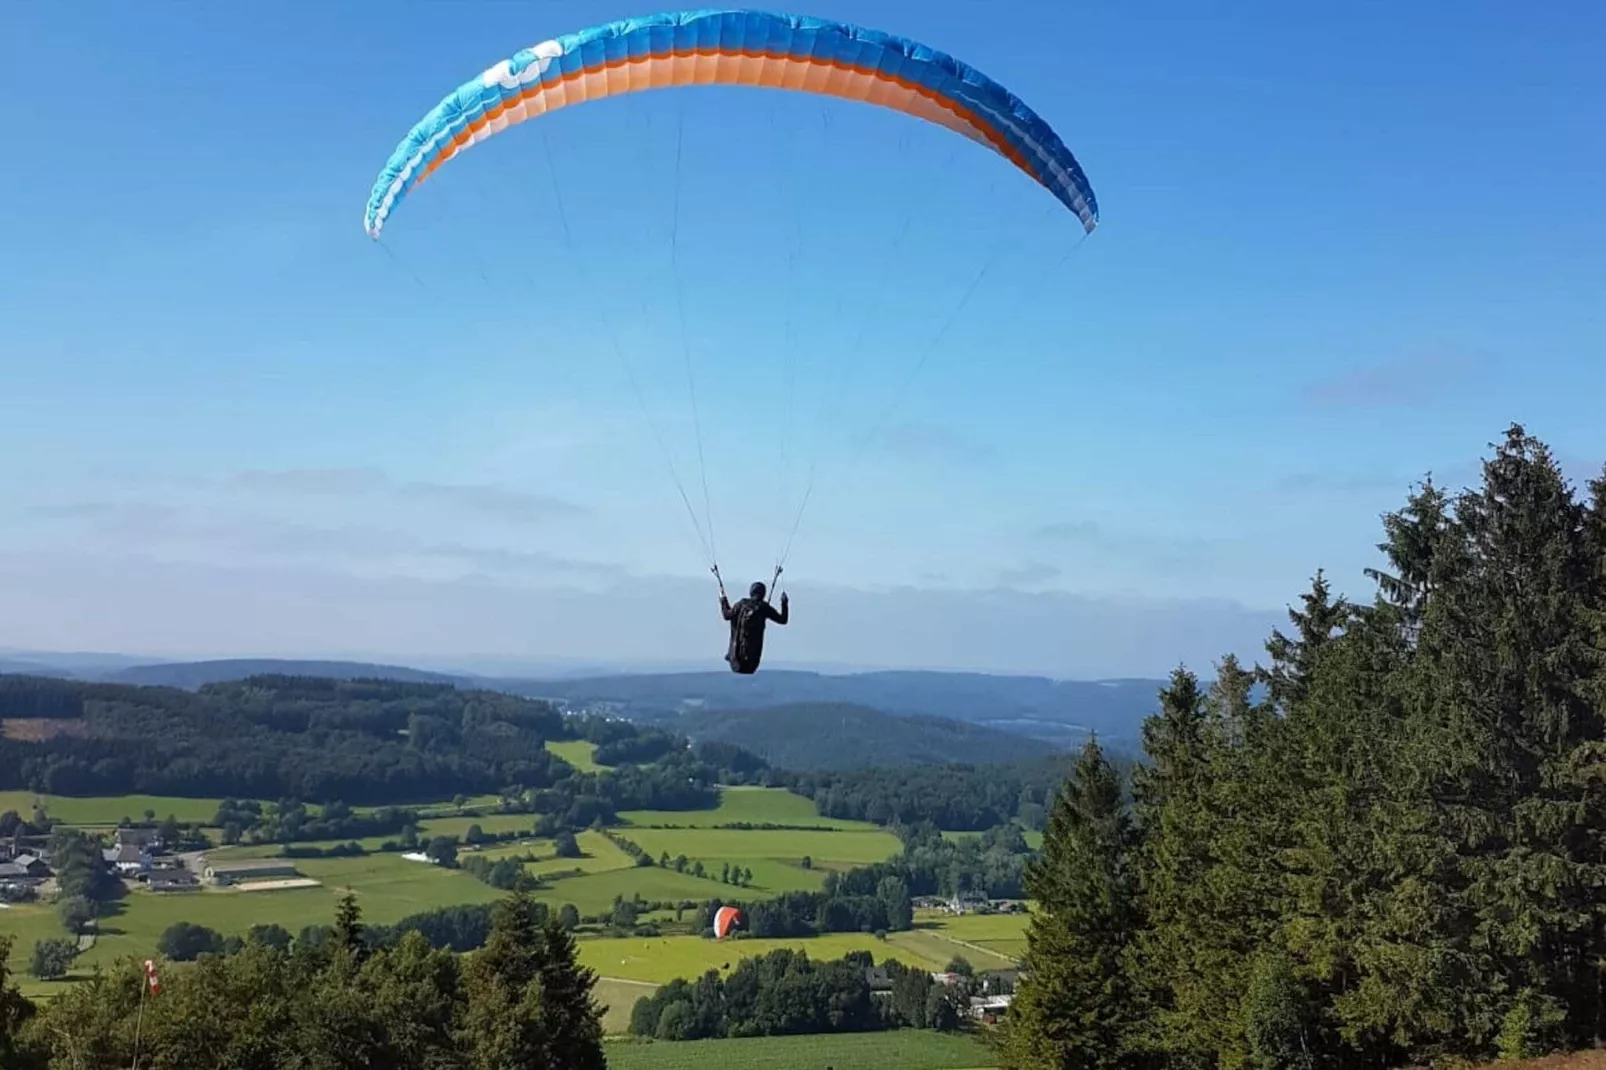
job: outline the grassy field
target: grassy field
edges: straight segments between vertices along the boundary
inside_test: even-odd
[[[683,853],[689,858],[716,862],[760,858],[798,860],[805,857],[859,864],[882,861],[899,852],[902,846],[896,837],[884,831],[805,831],[797,830],[769,831],[701,828],[651,829],[630,828],[619,831],[656,859],[665,851],[672,857]]]
[[[766,823],[865,831],[877,830],[873,824],[824,817],[818,814],[811,800],[783,789],[751,787],[727,787],[721,791],[719,807],[712,810],[690,811],[624,811],[619,816],[627,824],[644,827],[705,828],[737,822]]]
[[[639,999],[653,995],[659,987],[653,984],[612,979],[598,979],[594,989],[594,997],[598,1003],[604,1005],[603,1024],[605,1034],[612,1036],[621,1035],[627,1032],[632,1009]]]
[[[253,925],[276,923],[295,933],[307,925],[332,923],[337,897],[348,887],[354,892],[367,922],[385,924],[415,913],[447,905],[493,901],[503,894],[464,873],[406,860],[394,853],[351,859],[306,859],[295,862],[302,875],[323,881],[323,887],[259,892],[212,889],[176,895],[153,894],[142,889],[130,892],[102,922],[102,933],[94,947],[77,959],[78,972],[129,955],[144,957],[154,951],[161,932],[177,921],[191,921],[227,934],[242,934]],[[37,939],[62,935],[51,906],[29,906],[0,911],[0,932],[18,937],[13,963],[24,967]]]
[[[995,1058],[989,1046],[969,1035],[946,1035],[923,1030],[906,1030],[897,1032],[753,1038],[679,1042],[614,1041],[607,1046],[607,1061],[611,1070],[719,1070],[726,1067],[743,1070],[799,1070],[828,1067],[837,1070],[973,1070],[995,1066]]]
[[[535,898],[555,906],[572,902],[582,914],[595,914],[609,910],[616,895],[630,900],[638,892],[644,899],[701,902],[732,891],[728,886],[653,867],[603,871],[556,881],[535,893]]]
[[[898,853],[901,845],[894,835],[880,831],[754,831],[702,828],[657,829],[629,828],[621,831],[657,861],[665,852],[672,858],[683,854],[692,861],[703,861],[706,870],[717,876],[723,863],[739,864],[754,871],[752,890],[770,894],[794,890],[819,890],[824,880],[823,868],[837,868],[882,861]],[[805,869],[800,861],[807,856],[815,868]]]
[[[728,963],[733,965],[741,958],[762,955],[782,947],[802,951],[815,960],[835,960],[852,951],[869,950],[877,961],[895,957],[907,965],[941,970],[953,955],[950,945],[938,958],[914,942],[905,942],[903,938],[914,934],[895,933],[884,942],[868,934],[849,934],[831,934],[799,939],[747,939],[718,941],[697,936],[675,935],[653,938],[601,938],[582,940],[579,944],[581,962],[605,977],[662,984],[679,977],[694,979],[710,969],[721,969]]]
[[[578,772],[585,773],[596,773],[606,768],[595,761],[594,757],[596,745],[586,740],[573,740],[571,741],[549,741],[544,745],[548,751],[564,760]]]
[[[124,817],[141,821],[145,809],[153,810],[160,821],[171,815],[181,822],[209,823],[216,814],[220,800],[136,795],[109,797],[75,797],[39,794],[21,791],[0,792],[0,812],[13,811],[29,818],[36,803],[42,802],[51,816],[69,825],[114,826]]]
[[[944,830],[941,835],[948,840],[958,841],[981,838],[982,833],[971,831],[960,831]],[[1040,850],[1043,843],[1043,832],[1036,830],[1023,830],[1023,836],[1028,846],[1034,850]]]
[[[1025,933],[1029,918],[1027,914],[959,915],[921,912],[916,921],[918,931],[929,931],[946,938],[985,949],[996,956],[1017,961],[1024,955],[1026,948]],[[968,953],[974,965],[981,967],[989,964]]]

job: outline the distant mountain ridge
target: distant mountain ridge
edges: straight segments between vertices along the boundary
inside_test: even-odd
[[[857,705],[900,716],[925,715],[969,722],[1063,745],[1076,745],[1091,733],[1134,741],[1142,721],[1155,707],[1160,680],[1059,681],[1041,677],[914,671],[890,671],[835,675],[776,669],[748,677],[727,673],[646,674],[552,681],[502,681],[497,685],[525,696],[547,698],[581,706],[607,706],[628,717],[650,718],[697,709],[726,710],[752,709],[804,703]]]
[[[473,686],[472,678],[426,671],[408,667],[337,661],[284,661],[272,659],[228,659],[211,661],[149,664],[118,670],[99,676],[100,682],[177,687],[192,690],[207,684],[228,682],[259,675],[277,674],[346,680],[358,678],[377,678],[412,683],[436,683]]]
[[[920,764],[1009,764],[1043,757],[1046,748],[1040,741],[982,726],[941,717],[892,715],[865,707],[843,704],[790,704],[759,709],[737,710],[704,710],[684,713],[664,724],[695,742],[714,741],[732,743],[761,756],[773,766],[800,772],[843,770],[858,767],[891,767]]]
[[[638,720],[663,721],[696,711],[746,711],[796,705],[840,705],[864,708],[900,717],[925,716],[969,723],[1070,748],[1095,733],[1114,742],[1135,742],[1143,719],[1154,710],[1160,680],[1065,681],[1039,677],[922,671],[879,671],[839,674],[784,669],[766,670],[752,677],[726,672],[628,673],[572,678],[527,679],[428,671],[405,666],[337,660],[245,659],[127,664],[114,655],[73,655],[71,665],[48,655],[19,652],[16,661],[0,661],[0,672],[17,672],[119,683],[177,687],[191,689],[265,673],[342,678],[368,677],[481,688],[552,700],[572,709],[596,709]]]

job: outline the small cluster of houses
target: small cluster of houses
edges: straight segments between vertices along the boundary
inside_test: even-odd
[[[1008,1008],[1013,998],[1010,993],[971,995],[968,999],[968,1012],[971,1018],[990,1024],[995,1024]],[[873,994],[891,993],[893,986],[890,976],[884,967],[876,966],[865,969],[865,977]],[[956,973],[944,972],[934,972],[930,975],[937,982],[951,988],[962,985],[972,979]],[[986,976],[990,978],[995,977],[1004,982],[1003,986],[1012,992],[1021,972],[1016,969],[998,971],[990,971]]]
[[[28,850],[18,851],[8,847],[0,850],[0,900],[31,898],[35,889],[52,875],[48,863],[42,855]]]
[[[976,913],[1012,914],[1026,912],[1025,902],[1003,899],[990,899],[985,892],[965,891],[948,897],[928,896],[917,897],[913,905],[918,909],[940,910],[957,915]]]
[[[165,847],[157,830],[146,828],[119,828],[114,832],[114,844],[103,851],[104,860],[121,876],[143,882],[154,892],[170,893],[196,890],[199,883],[181,859],[165,853]]]

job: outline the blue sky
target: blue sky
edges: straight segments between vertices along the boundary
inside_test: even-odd
[[[602,2],[12,6],[0,42],[10,153],[0,184],[0,496],[0,647],[120,649],[175,656],[250,653],[715,661],[722,647],[701,553],[651,430],[656,425],[701,516],[703,502],[682,346],[693,356],[718,557],[734,584],[769,574],[815,463],[818,477],[788,565],[798,621],[773,656],[811,662],[945,666],[1092,675],[1153,671],[1255,644],[1317,565],[1360,594],[1379,516],[1428,468],[1459,484],[1509,420],[1525,421],[1581,476],[1601,462],[1606,223],[1603,211],[1606,10],[1558,1],[1538,20],[1508,4],[1354,4],[1321,12],[1261,1],[1210,11],[1173,0],[1145,5],[886,1],[809,10],[910,36],[954,53],[1011,87],[1062,133],[1098,190],[1104,223],[1085,243],[1072,216],[1004,161],[945,131],[893,113],[800,95],[722,89],[644,94],[568,110],[512,130],[456,160],[401,205],[378,249],[358,224],[371,183],[399,138],[447,91],[521,46],[643,9]],[[613,350],[616,342],[642,387],[649,423]]]

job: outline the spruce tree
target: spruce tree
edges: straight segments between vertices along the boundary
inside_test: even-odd
[[[1027,868],[1026,887],[1037,907],[1028,929],[1024,971],[1006,1020],[1000,1064],[1008,1070],[1060,1070],[1134,1066],[1131,1031],[1137,1009],[1127,974],[1129,949],[1138,925],[1137,888],[1133,872],[1135,832],[1122,798],[1117,777],[1095,740],[1082,749],[1073,773],[1055,799],[1047,823],[1041,855]]]
[[[1438,724],[1444,739],[1433,774],[1446,835],[1460,847],[1459,880],[1478,958],[1481,997],[1463,1004],[1462,1027],[1473,1050],[1489,1050],[1514,1013],[1540,1025],[1525,1047],[1544,1048],[1565,1035],[1572,1042],[1595,1038],[1599,1029],[1598,899],[1606,878],[1599,842],[1599,792],[1585,770],[1602,742],[1600,710],[1589,701],[1604,664],[1592,591],[1600,563],[1591,557],[1588,511],[1575,499],[1548,448],[1514,424],[1484,466],[1483,485],[1457,498],[1453,522],[1462,539],[1453,574],[1441,578],[1421,641],[1436,671]]]
[[[605,1009],[594,1001],[592,994],[597,978],[593,971],[579,964],[576,940],[557,918],[549,918],[542,927],[541,934],[545,944],[540,969],[542,1024],[546,1036],[551,1070],[605,1070],[606,1060],[603,1052],[601,1019]]]

